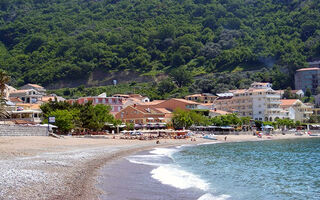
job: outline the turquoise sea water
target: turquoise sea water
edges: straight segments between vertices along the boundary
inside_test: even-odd
[[[183,146],[168,148],[157,148],[150,151],[142,152],[128,157],[108,166],[103,172],[100,188],[107,193],[100,199],[115,200],[219,200],[315,200],[320,200],[320,138],[307,139],[230,143],[219,143],[203,145]]]
[[[275,199],[288,200],[299,199],[303,200],[310,199],[320,199],[320,138],[315,139],[284,140],[274,141],[247,142],[235,143],[225,143],[188,147],[183,148],[172,155],[175,165],[184,170],[197,176],[206,186],[204,190],[206,194],[202,196],[202,199],[234,199],[238,200],[253,199]]]

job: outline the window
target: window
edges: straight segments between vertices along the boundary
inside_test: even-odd
[[[261,110],[260,112],[259,110],[259,114],[262,114]]]

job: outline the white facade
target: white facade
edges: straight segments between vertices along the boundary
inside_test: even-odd
[[[229,92],[233,93],[233,97],[224,99],[216,100],[216,108],[222,110],[232,112],[238,112],[238,116],[247,116],[253,118],[254,120],[269,121],[274,121],[279,118],[282,119],[285,117],[280,106],[281,103],[280,98],[280,93],[278,93],[271,88],[272,85],[269,83],[253,83],[249,89],[239,90],[232,90]]]

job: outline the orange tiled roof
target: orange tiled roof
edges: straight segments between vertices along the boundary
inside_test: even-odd
[[[165,101],[166,100],[153,100],[155,101],[147,102],[146,102],[141,105],[156,105],[161,103]]]
[[[315,67],[313,68],[304,68],[297,70],[297,72],[302,71],[307,71],[316,70],[320,70],[320,68]]]
[[[262,82],[255,82],[252,84],[256,84],[263,85],[265,86],[269,84],[270,83]]]
[[[30,109],[40,109],[40,104],[36,104],[24,103],[19,103],[17,104],[16,105],[16,106],[27,107]]]
[[[42,101],[45,102],[49,102],[51,98],[51,101],[54,101],[55,99],[55,97],[49,96],[44,96],[43,98],[42,96]]]
[[[26,84],[36,88],[41,88],[42,90],[43,87],[39,85],[35,84]]]
[[[174,100],[175,100],[186,103],[191,104],[196,104],[198,105],[201,104],[193,101],[182,99],[174,98]]]
[[[295,104],[298,100],[299,99],[281,99],[280,102],[281,100],[281,105],[279,106],[291,106]]]
[[[9,100],[12,102],[23,102],[20,98],[16,97],[9,97]]]
[[[157,108],[155,109],[161,112],[161,113],[168,114],[173,113],[165,108]]]
[[[198,97],[203,95],[201,94],[194,94],[186,96],[187,97]]]
[[[217,113],[223,115],[231,114],[231,113],[226,111],[220,110],[210,110],[210,112]]]
[[[25,93],[27,92],[31,90],[29,89],[25,90],[18,90],[11,92],[11,94],[24,93]]]

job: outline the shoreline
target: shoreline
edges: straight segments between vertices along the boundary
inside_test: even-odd
[[[307,138],[320,138],[318,137],[287,135],[279,135],[273,136],[269,139],[265,136],[261,139],[251,135],[227,135],[227,141],[224,141],[224,135],[218,135],[216,140],[207,140],[200,138],[196,138],[197,142],[191,142],[190,139],[175,140],[167,139],[161,139],[159,144],[155,144],[156,140],[147,141],[131,140],[109,139],[95,139],[66,137],[65,139],[59,139],[43,137],[6,137],[0,138],[0,162],[3,167],[0,170],[0,187],[4,189],[0,193],[0,198],[5,197],[9,199],[48,199],[77,199],[81,200],[94,199],[98,199],[102,192],[96,186],[101,169],[113,161],[142,151],[146,151],[158,147],[163,147],[178,146],[188,144],[202,144],[220,142],[222,143],[273,140]]]

